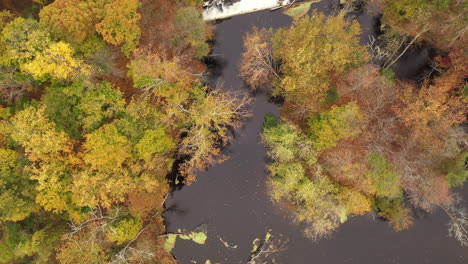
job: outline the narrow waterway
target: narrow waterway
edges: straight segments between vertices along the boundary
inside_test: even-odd
[[[276,263],[287,264],[325,263],[340,264],[346,263],[367,264],[393,263],[412,264],[426,263],[457,264],[468,263],[468,250],[460,246],[456,240],[447,237],[447,217],[440,212],[429,214],[417,214],[414,227],[406,231],[395,232],[385,223],[369,215],[350,218],[331,238],[314,242],[303,236],[301,225],[293,222],[289,217],[288,213],[274,206],[267,197],[265,181],[268,175],[265,166],[268,162],[265,148],[260,141],[259,135],[261,131],[264,115],[269,112],[279,115],[279,106],[271,102],[266,94],[258,92],[251,106],[253,116],[245,121],[245,126],[237,131],[231,145],[224,150],[230,155],[230,159],[199,174],[196,183],[173,190],[166,203],[167,211],[165,215],[168,231],[173,233],[179,229],[190,231],[202,225],[206,227],[208,239],[203,246],[186,240],[178,240],[173,252],[180,264],[203,263],[209,259],[213,263],[246,263],[249,258],[253,239],[264,237],[268,229],[276,237],[288,242],[286,248],[276,255]],[[238,91],[248,91],[237,74],[242,50],[243,36],[254,26],[275,28],[290,25],[291,19],[279,11],[261,11],[227,19],[217,24],[213,54],[217,64],[210,79],[211,84],[224,83],[223,89]],[[398,76],[405,78],[417,75],[428,61],[426,51],[419,49],[403,58],[397,70]],[[364,30],[361,40],[364,44],[375,27],[377,20],[365,12],[358,19]],[[312,6],[323,12],[331,12],[336,5],[336,1],[323,1]],[[227,242],[231,247],[226,247],[221,240]]]

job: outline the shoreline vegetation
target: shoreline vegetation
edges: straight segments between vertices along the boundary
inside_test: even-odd
[[[375,1],[383,11],[384,31],[366,47],[359,45],[360,27],[349,14],[363,3],[349,1],[341,13],[329,17],[317,12],[307,15],[303,12],[285,11],[295,20],[291,26],[277,30],[253,28],[244,38],[244,51],[239,74],[252,89],[266,89],[272,96],[284,99],[280,116],[266,115],[262,137],[272,161],[267,167],[271,175],[268,180],[269,192],[272,201],[294,215],[295,221],[307,223],[304,234],[313,239],[327,238],[349,217],[371,212],[388,222],[397,231],[409,228],[413,223],[412,211],[442,209],[449,217],[449,235],[458,240],[462,246],[468,245],[468,219],[463,203],[456,192],[458,186],[462,186],[468,176],[466,165],[467,155],[467,135],[461,126],[466,120],[467,99],[466,95],[467,57],[464,49],[465,33],[447,30],[460,27],[460,17],[468,11],[465,6],[456,1]],[[433,69],[419,82],[398,80],[390,67],[413,45],[426,41],[441,49],[431,65]],[[436,21],[439,17],[445,17],[447,31],[441,31]],[[418,5],[416,11],[408,6]],[[435,23],[426,23],[426,18]],[[431,16],[427,10],[434,10]]]

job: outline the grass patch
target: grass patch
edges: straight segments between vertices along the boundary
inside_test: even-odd
[[[312,4],[313,3],[318,2],[320,2],[316,0],[314,1],[310,1],[302,3],[295,7],[290,8],[285,11],[285,14],[290,16],[294,18],[298,18],[304,16],[309,10]]]

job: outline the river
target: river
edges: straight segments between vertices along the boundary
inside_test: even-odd
[[[363,216],[352,217],[330,238],[314,242],[303,236],[301,225],[293,222],[286,211],[278,208],[271,203],[266,192],[265,182],[268,175],[265,166],[268,162],[265,148],[260,141],[259,135],[261,131],[264,115],[269,112],[279,115],[279,106],[271,101],[265,93],[257,92],[251,106],[253,115],[245,121],[244,127],[236,131],[231,145],[225,149],[230,159],[199,174],[196,182],[189,186],[184,186],[174,189],[167,200],[165,217],[168,231],[173,233],[179,229],[190,231],[201,225],[206,226],[208,239],[203,246],[180,238],[172,252],[180,264],[203,263],[209,259],[213,263],[231,264],[246,263],[249,258],[253,239],[264,237],[269,229],[274,237],[287,241],[286,248],[274,256],[277,262],[267,262],[286,264],[326,263],[335,264],[378,264],[391,263],[414,264],[449,264],[468,263],[468,250],[460,246],[456,240],[447,237],[447,226],[448,218],[440,211],[415,214],[415,225],[406,231],[395,232],[383,221],[376,219],[370,214]],[[213,85],[221,81],[224,85],[223,89],[238,91],[248,91],[238,74],[238,70],[242,51],[243,36],[254,26],[277,28],[291,24],[291,19],[279,10],[274,12],[262,11],[238,16],[223,20],[216,25],[215,39],[212,53],[217,65],[211,70],[210,83]],[[427,64],[430,53],[426,46],[411,51],[401,59],[396,68],[397,75],[401,78],[416,77]],[[362,43],[366,42],[378,23],[378,19],[364,12],[358,19],[363,28]],[[336,5],[336,1],[323,1],[312,6],[323,12],[330,12]],[[225,247],[221,239],[230,245],[237,248]]]

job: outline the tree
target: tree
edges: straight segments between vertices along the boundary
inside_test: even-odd
[[[327,92],[333,85],[333,77],[341,74],[351,67],[359,65],[366,60],[365,48],[360,46],[357,37],[360,33],[359,25],[355,22],[346,22],[343,12],[335,17],[326,17],[320,13],[314,13],[312,17],[305,16],[304,18],[295,21],[290,28],[277,30],[273,38],[273,48],[275,57],[281,62],[280,69],[283,77],[277,82],[273,91],[274,95],[285,95],[286,102],[295,106],[294,112],[301,116],[307,113],[314,113],[321,109],[325,101]]]
[[[50,262],[50,257],[53,253],[53,250],[64,229],[62,224],[52,219],[50,224],[45,225],[39,221],[35,221],[34,219],[29,219],[29,224],[11,223],[7,223],[2,226],[2,238],[0,241],[0,261],[4,262],[25,261],[29,261],[33,260],[36,263],[46,263]]]
[[[14,19],[16,17],[8,10],[2,10],[4,11],[0,11],[0,32],[3,31],[4,27]]]
[[[463,58],[462,50],[449,54],[448,57],[436,59],[440,66],[446,69],[442,76],[435,78],[432,83],[427,81],[420,89],[407,84],[401,96],[402,105],[396,108],[397,114],[411,131],[414,138],[430,150],[438,152],[442,149],[445,143],[449,129],[454,125],[461,123],[466,119],[465,113],[466,105],[461,95],[464,88],[466,75],[468,68]]]
[[[193,49],[194,57],[199,59],[207,55],[210,51],[209,45],[206,42],[207,39],[211,32],[209,28],[198,11],[195,7],[183,7],[178,10],[176,14],[174,25],[175,25],[175,32],[178,32],[173,39],[173,45],[177,48],[181,50],[188,48]]]
[[[49,34],[41,28],[37,21],[30,19],[17,18],[6,25],[1,33],[0,42],[0,92],[2,96],[7,102],[12,103],[21,98],[24,94],[38,90],[35,86],[37,83],[34,79],[43,81],[50,77],[62,79],[67,79],[75,75],[76,70],[84,73],[88,73],[88,66],[85,66],[83,62],[72,57],[74,52],[68,44],[51,42]]]
[[[123,201],[129,190],[135,187],[130,174],[124,167],[126,161],[131,158],[131,145],[127,137],[119,133],[115,125],[111,123],[103,126],[90,134],[86,135],[86,140],[83,145],[84,150],[83,155],[84,169],[74,174],[73,191],[73,199],[78,205],[83,206],[95,207],[99,205],[107,207],[116,202]]]
[[[143,226],[142,219],[138,217],[127,218],[123,219],[112,225],[108,227],[107,232],[107,236],[110,241],[114,242],[118,245],[122,245],[123,243],[127,242],[136,237]]]
[[[23,147],[28,158],[33,163],[26,168],[31,172],[31,179],[37,180],[36,188],[38,193],[35,201],[49,211],[60,212],[68,210],[71,212],[74,208],[69,199],[69,166],[77,161],[71,156],[72,147],[72,143],[65,133],[56,131],[54,124],[45,116],[45,107],[36,108],[31,106],[17,113],[11,121],[12,129],[11,138]]]
[[[245,108],[249,101],[246,96],[238,95],[232,93],[222,92],[217,89],[206,94],[206,96],[200,96],[191,104],[189,108],[179,105],[179,111],[185,113],[191,125],[187,130],[187,136],[183,138],[180,144],[179,154],[183,156],[186,155],[190,157],[187,161],[182,164],[180,168],[181,173],[187,176],[187,183],[194,180],[196,171],[202,170],[223,160],[221,153],[221,146],[227,144],[229,140],[228,128],[236,128],[240,126],[242,119],[250,114]],[[202,90],[207,89],[204,86]]]
[[[36,79],[41,80],[49,78],[62,79],[70,79],[80,74],[85,75],[89,74],[89,66],[85,65],[84,62],[73,57],[74,52],[70,45],[64,42],[60,42],[56,43],[51,43],[49,47],[48,47],[38,54],[30,61],[20,66],[22,70],[32,75]]]
[[[155,154],[164,154],[172,150],[175,146],[173,142],[171,137],[167,135],[164,128],[160,127],[156,129],[149,129],[145,130],[143,136],[135,146],[137,157],[150,163],[151,157]]]
[[[267,167],[271,175],[268,182],[271,198],[277,203],[285,203],[291,207],[297,219],[308,224],[305,231],[307,235],[315,239],[326,237],[339,226],[340,221],[344,221],[348,210],[340,204],[342,193],[340,188],[317,170],[316,165],[318,152],[314,148],[312,142],[292,124],[277,120],[273,115],[266,115],[262,139],[269,149],[268,153],[274,162]],[[349,203],[349,213],[358,213],[362,210],[356,198],[357,203]]]
[[[253,27],[252,31],[248,32],[244,38],[244,47],[245,51],[243,52],[240,70],[240,75],[252,89],[262,88],[271,84],[271,83],[275,77],[279,78],[277,64],[274,60],[271,40],[273,31],[264,28],[260,29]]]
[[[1,36],[1,43],[3,54],[1,57],[1,64],[6,65],[20,66],[20,65],[33,59],[50,45],[50,35],[41,28],[38,22],[32,19],[26,19],[19,17],[6,25],[3,30]]]
[[[355,214],[362,215],[366,213],[371,211],[371,208],[373,201],[372,197],[369,197],[362,193],[356,190],[349,188],[345,187],[341,187],[338,195],[339,203],[344,206],[344,210],[345,210],[344,214],[349,215]]]
[[[440,206],[449,217],[450,221],[448,227],[449,232],[449,236],[453,237],[459,241],[462,246],[468,246],[468,216],[466,210],[462,205],[462,200],[459,196],[455,195],[452,201],[451,201],[446,205],[442,205]]]
[[[138,24],[141,17],[138,12],[139,2],[138,0],[112,0],[104,6],[103,17],[102,21],[96,25],[97,32],[100,33],[105,41],[113,45],[123,45],[122,48],[123,53],[128,57],[133,50],[135,50],[138,45],[141,33],[141,30]]]
[[[90,84],[92,83],[84,83],[86,88],[83,94],[80,102],[77,106],[80,114],[78,116],[83,129],[86,132],[91,132],[93,131],[105,123],[105,121],[119,116],[124,110],[125,101],[121,92],[113,87],[111,83],[104,81],[105,82]]]
[[[395,231],[399,231],[407,229],[413,224],[413,220],[410,214],[411,210],[404,205],[403,195],[399,195],[397,198],[392,199],[377,197],[375,204],[376,209],[379,216],[389,221]]]
[[[24,160],[19,159],[19,153],[13,150],[9,149],[0,148],[0,165],[1,163],[0,172],[0,221],[20,221],[26,218],[34,212],[38,210],[38,207],[34,200],[35,196],[34,183],[28,179],[27,175],[23,169],[24,167]]]
[[[324,150],[333,147],[340,139],[357,136],[361,131],[364,125],[364,117],[360,112],[359,107],[355,102],[351,102],[342,106],[334,106],[328,111],[324,111],[310,119],[309,122],[311,137],[314,141],[314,145],[317,150]]]
[[[26,74],[19,72],[17,68],[13,66],[0,65],[0,95],[6,102],[11,104],[16,102],[29,92],[35,90],[33,84],[33,78]]]
[[[385,0],[382,5],[383,7],[383,21],[389,24],[398,31],[404,34],[413,36],[421,34],[424,39],[429,41],[436,46],[442,49],[448,50],[452,48],[463,46],[467,39],[466,33],[467,29],[466,22],[463,20],[466,15],[466,6],[463,1],[451,0],[420,0],[416,1],[406,0]]]
[[[121,169],[124,162],[131,156],[130,149],[130,143],[127,138],[119,133],[115,125],[111,124],[107,124],[90,134],[86,135],[86,140],[84,144],[84,153],[83,160],[90,165],[91,169],[99,170],[105,172],[110,172]]]
[[[375,184],[369,172],[369,165],[367,161],[362,158],[366,156],[367,149],[359,147],[359,144],[351,144],[356,141],[354,140],[343,142],[343,145],[338,145],[330,149],[323,151],[321,155],[320,154],[321,165],[325,174],[338,184],[342,186],[346,186],[352,190],[362,193],[369,197],[373,197],[376,192]]]
[[[39,53],[48,47],[51,41],[49,34],[41,29],[38,22],[32,19],[26,19],[19,17],[6,25],[2,32],[1,42],[4,47],[4,54],[2,57],[2,65],[3,63],[18,65],[34,58]]]
[[[96,30],[96,24],[99,22],[101,10],[104,6],[105,0],[87,0],[83,1],[79,0],[57,0],[52,3],[42,8],[39,14],[40,22],[55,38],[71,42],[82,43],[89,37],[95,34]]]
[[[385,197],[390,199],[394,199],[400,196],[402,191],[399,176],[396,174],[394,166],[388,163],[386,158],[380,153],[373,153],[367,156],[370,167],[370,171],[369,172],[374,183],[377,197]]]
[[[50,122],[45,113],[45,107],[36,108],[31,106],[16,114],[11,121],[13,130],[11,135],[14,140],[23,146],[28,157],[32,161],[51,160],[53,159],[62,160],[66,159],[67,154],[71,152],[71,142],[64,132],[60,132],[56,131],[54,123]]]
[[[163,107],[174,107],[174,105],[184,104],[189,97],[189,93],[193,88],[195,81],[194,76],[180,65],[180,60],[176,58],[169,60],[161,58],[158,54],[139,54],[130,62],[128,75],[132,78],[134,87],[140,89],[143,97],[151,96],[164,101]]]
[[[74,139],[81,139],[83,134],[90,133],[105,123],[106,120],[111,119],[122,114],[124,110],[125,103],[121,93],[108,82],[92,83],[86,80],[78,79],[71,84],[66,86],[57,84],[49,86],[42,97],[42,102],[46,107],[45,111],[47,115],[56,125],[58,129],[65,131],[68,135]]]
[[[92,239],[90,240],[83,239],[78,241],[74,240],[70,240],[65,242],[58,248],[57,257],[61,264],[95,264],[108,263],[107,253],[100,243]]]
[[[24,84],[17,79],[21,76],[15,72],[21,69],[22,73],[29,74],[35,79],[42,81],[48,78],[68,79],[79,74],[89,74],[89,66],[85,65],[82,61],[73,57],[74,51],[69,44],[62,42],[55,43],[51,41],[49,33],[43,30],[37,21],[30,19],[17,18],[4,27],[0,41],[3,50],[0,62],[6,72],[10,72],[9,75],[4,74],[5,80],[10,81],[5,84]]]

